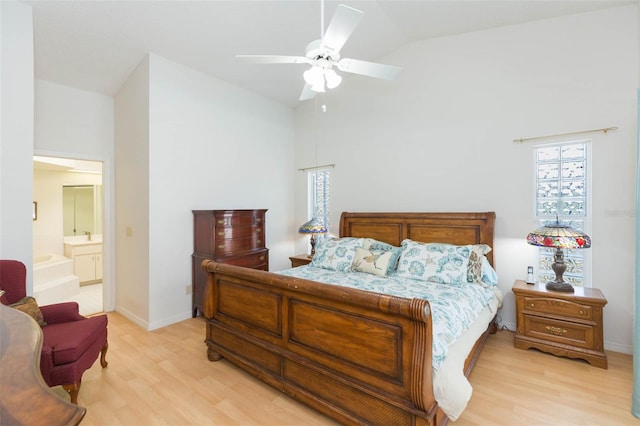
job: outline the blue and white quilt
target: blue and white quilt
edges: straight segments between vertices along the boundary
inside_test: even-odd
[[[307,265],[277,272],[279,274],[367,291],[407,298],[419,298],[428,300],[431,307],[433,330],[433,368],[437,370],[446,357],[449,345],[465,332],[482,311],[497,297],[492,289],[473,283],[445,284],[423,281],[397,276],[393,273],[385,277],[359,272],[339,272]]]

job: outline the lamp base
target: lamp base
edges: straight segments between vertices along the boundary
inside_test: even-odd
[[[561,282],[551,281],[546,284],[546,289],[551,291],[566,292],[572,293],[574,292],[574,288],[573,287],[570,283],[566,282]]]

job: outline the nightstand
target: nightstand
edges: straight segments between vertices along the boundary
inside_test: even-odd
[[[535,348],[559,356],[584,359],[595,367],[607,368],[607,358],[603,345],[603,307],[608,303],[600,290],[593,288],[575,287],[575,293],[567,293],[546,290],[545,284],[528,284],[524,281],[516,280],[512,289],[515,295],[517,328],[515,336],[514,347],[521,349]]]
[[[292,256],[289,258],[291,262],[292,268],[300,266],[309,264],[312,260],[312,259],[313,258],[306,254],[297,254],[299,255]]]

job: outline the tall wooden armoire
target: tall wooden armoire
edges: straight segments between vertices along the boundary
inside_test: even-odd
[[[268,257],[268,250],[265,245],[265,221],[266,209],[243,209],[241,210],[193,210],[194,228],[194,251],[192,255],[193,317],[202,312],[203,296],[207,278],[207,273],[201,269],[202,260],[210,259],[220,263],[224,263],[267,271],[269,266]]]

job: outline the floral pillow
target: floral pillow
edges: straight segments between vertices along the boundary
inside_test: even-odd
[[[381,251],[377,250],[373,251],[358,247],[357,246],[355,253],[355,257],[351,268],[353,271],[369,273],[379,276],[386,276],[393,253],[390,251]]]
[[[485,254],[489,253],[492,249],[488,245],[482,244],[475,244],[471,246],[471,249],[469,259],[467,277],[467,281],[471,283],[481,283],[483,274],[482,272],[483,260],[485,258]]]
[[[356,248],[362,248],[364,244],[364,239],[360,238],[327,238],[318,242],[311,265],[313,266],[336,271],[349,272],[355,256]]]
[[[461,284],[467,282],[469,258],[471,251],[471,245],[460,246],[438,243],[421,243],[410,240],[404,240],[397,270],[397,275],[418,280],[449,284]]]

